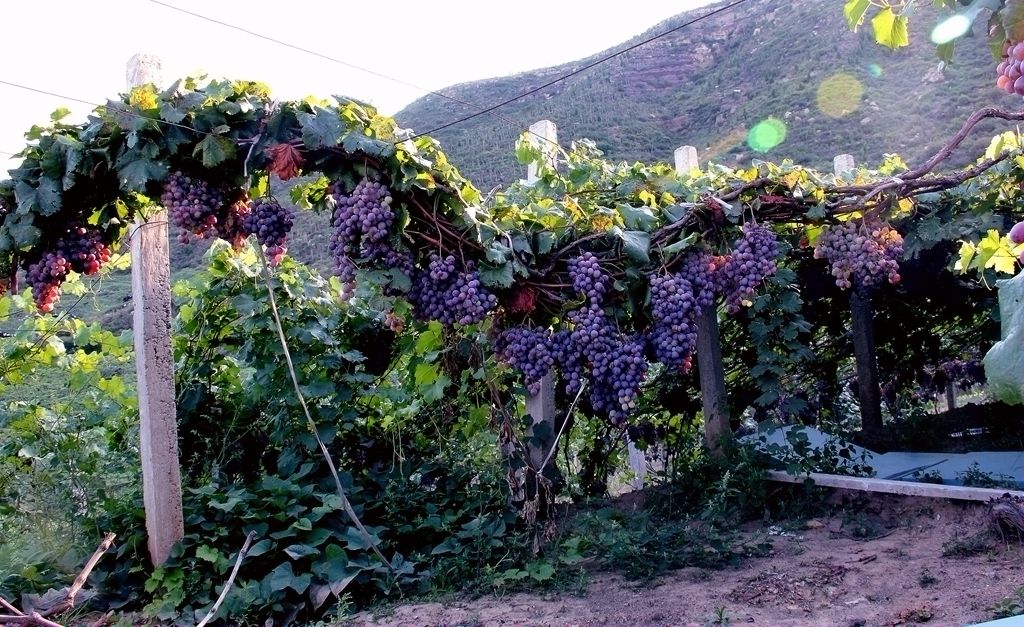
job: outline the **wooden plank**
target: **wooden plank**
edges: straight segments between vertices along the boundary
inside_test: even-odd
[[[767,480],[784,483],[802,484],[809,478],[818,486],[901,495],[985,502],[1007,494],[1024,497],[1023,491],[950,485],[934,484],[894,480],[814,473],[794,476],[782,471],[770,471],[766,473]]]
[[[136,222],[133,231],[131,246],[132,295],[134,304],[133,325],[140,421],[140,448],[148,548],[153,565],[161,565],[169,556],[172,548],[184,535],[176,414],[173,360],[171,344],[171,306],[168,219],[167,212],[161,209]],[[135,55],[128,63],[129,88],[148,83],[160,84],[160,62],[154,56]]]

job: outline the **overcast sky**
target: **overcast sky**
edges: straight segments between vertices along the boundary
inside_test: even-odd
[[[620,4],[579,0],[520,0],[498,3],[475,0],[392,0],[384,2],[228,0],[159,0],[165,3],[288,42],[423,88],[437,90],[456,83],[509,74],[571,61],[604,50],[652,27],[672,15],[710,2],[706,0],[632,0]],[[99,103],[125,90],[125,63],[136,51],[156,54],[163,60],[165,80],[202,72],[218,77],[256,79],[270,84],[276,96],[285,99],[341,94],[368,101],[390,115],[425,92],[193,17],[149,0],[37,0],[30,2],[5,2],[2,8],[4,62],[0,71],[0,80]],[[23,133],[33,124],[46,123],[50,112],[63,105],[73,110],[73,121],[83,120],[89,106],[0,84],[4,105],[0,125],[0,151],[15,152],[24,147]],[[0,172],[17,163],[0,153]]]

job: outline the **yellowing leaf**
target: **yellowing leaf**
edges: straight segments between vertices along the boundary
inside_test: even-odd
[[[889,6],[879,11],[871,21],[874,34],[877,43],[892,49],[896,49],[909,45],[908,21],[906,17],[895,13]]]
[[[855,31],[863,22],[867,11],[870,5],[870,0],[848,0],[845,4],[843,9],[849,28]]]
[[[896,212],[899,214],[908,214],[912,212],[914,208],[914,203],[911,199],[907,198],[900,198],[897,204],[898,211]]]
[[[967,271],[970,267],[976,253],[976,248],[973,243],[966,241],[962,241],[957,262],[955,263],[954,268],[962,273]]]

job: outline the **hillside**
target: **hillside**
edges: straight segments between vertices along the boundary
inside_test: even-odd
[[[892,53],[874,44],[869,32],[851,33],[845,24],[840,0],[803,0],[791,3],[751,0],[743,5],[667,36],[501,109],[499,118],[488,113],[434,134],[455,164],[482,189],[513,181],[524,174],[512,155],[519,132],[541,118],[556,121],[562,144],[584,137],[592,139],[611,158],[629,160],[669,160],[677,145],[697,145],[701,160],[736,165],[757,157],[778,160],[788,157],[807,165],[830,169],[833,155],[848,151],[861,163],[877,163],[885,153],[895,152],[913,162],[933,153],[972,110],[985,105],[1016,107],[1021,102],[994,89],[994,65],[982,37],[967,39],[956,51],[955,64],[941,72],[926,33],[936,21],[937,12],[921,9],[912,18],[911,48]],[[542,84],[610,52],[605,51],[585,60],[515,75],[452,86],[441,91],[468,102],[490,105]],[[98,294],[79,305],[77,312],[116,328],[130,328],[130,300],[127,277],[116,275],[102,284]],[[328,218],[298,211],[291,253],[321,270],[330,272]],[[413,102],[395,116],[402,125],[422,132],[478,111],[432,94]],[[750,127],[769,118],[781,119],[787,127],[786,139],[774,149],[759,154],[746,145]],[[204,243],[181,246],[172,233],[172,265],[178,278],[189,276],[203,264]],[[975,158],[997,125],[983,125],[954,157],[962,163]],[[835,118],[818,108],[821,83],[837,75],[845,76],[824,106],[845,105],[849,112]],[[702,10],[679,15],[620,45],[619,49],[690,20]]]
[[[931,154],[974,108],[985,105],[1019,106],[1020,101],[994,89],[994,65],[983,37],[969,38],[957,47],[954,64],[940,72],[934,48],[926,38],[939,13],[922,8],[911,17],[911,48],[893,52],[875,45],[868,29],[854,34],[847,29],[839,0],[805,0],[783,3],[772,0],[754,0],[657,40],[499,110],[503,120],[490,113],[435,133],[453,162],[482,189],[523,176],[511,153],[519,132],[541,118],[556,122],[563,145],[576,138],[591,138],[611,158],[629,160],[669,160],[675,147],[687,143],[698,147],[701,159],[735,165],[759,156],[776,161],[787,156],[804,164],[828,168],[835,153],[850,152],[860,162],[877,163],[885,153],[895,152],[913,161]],[[440,92],[480,105],[495,104],[609,53],[605,51],[585,60],[510,76],[456,85]],[[477,111],[473,108],[430,94],[410,104],[395,116],[401,125],[423,132]],[[772,116],[788,126],[785,141],[773,150],[758,154],[745,145],[749,128]],[[840,73],[847,75],[830,95],[840,103],[852,96],[851,113],[833,118],[818,109],[819,88],[826,79]],[[677,15],[619,48],[693,19],[703,9]],[[958,157],[963,161],[975,157],[989,125]],[[864,91],[858,99],[854,90],[858,83]]]

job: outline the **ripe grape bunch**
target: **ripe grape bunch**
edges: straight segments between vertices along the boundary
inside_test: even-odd
[[[727,311],[731,314],[737,313],[743,305],[748,304],[757,287],[768,277],[774,274],[777,268],[775,258],[778,253],[778,243],[774,232],[766,227],[751,223],[743,224],[741,237],[735,241],[732,251],[725,262],[715,273],[717,288],[725,297]]]
[[[435,254],[430,257],[428,269],[418,271],[414,276],[408,298],[413,307],[413,314],[422,321],[436,320],[447,326],[456,324],[467,325],[480,322],[497,303],[496,297],[483,286],[472,262],[467,262],[464,270],[457,269],[457,260],[451,255],[443,258]]]
[[[161,201],[170,214],[171,223],[183,230],[178,239],[183,243],[188,243],[190,234],[202,239],[209,236],[214,238],[217,234],[217,216],[224,203],[224,197],[220,190],[212,187],[206,182],[198,178],[188,176],[178,170],[167,176],[164,183]]]
[[[1018,245],[1024,243],[1024,220],[1015,224],[1011,229],[1008,236],[1013,244]],[[1019,261],[1024,265],[1024,251],[1022,251],[1019,256]]]
[[[79,273],[89,275],[95,274],[110,259],[112,252],[108,245],[103,241],[103,233],[99,229],[76,226],[70,228],[65,236],[59,240],[57,245],[59,252],[68,262],[72,270]]]
[[[275,198],[263,198],[253,202],[251,210],[243,217],[243,228],[244,232],[255,235],[259,244],[265,247],[269,263],[276,266],[285,255],[288,234],[293,226],[293,212],[290,208],[282,206]]]
[[[497,355],[522,374],[528,390],[532,394],[540,393],[540,380],[548,374],[555,363],[550,334],[547,330],[520,326],[504,330],[498,337],[496,348]]]
[[[601,303],[610,283],[610,279],[603,270],[597,257],[592,252],[586,251],[568,262],[568,272],[575,291],[587,297],[588,301],[593,304]]]
[[[578,310],[570,312],[569,318],[573,325],[570,337],[571,347],[579,352],[583,366],[591,384],[590,399],[595,411],[606,414],[613,424],[623,424],[629,411],[634,409],[648,366],[644,353],[645,343],[644,338],[638,335],[626,337],[618,331],[614,322],[598,304],[591,303]]]
[[[903,255],[903,237],[888,224],[876,219],[867,219],[862,223],[851,220],[824,230],[820,237],[814,250],[814,257],[828,259],[837,286],[844,290],[853,287],[860,289],[870,289],[879,286],[886,280],[893,284],[900,282],[898,259]]]
[[[336,204],[332,220],[334,231],[331,238],[330,249],[334,257],[336,268],[342,281],[349,282],[355,279],[355,259],[360,257],[375,260],[386,257],[391,248],[387,242],[395,217],[392,207],[393,198],[387,186],[380,182],[364,178],[355,187],[350,194],[345,194],[339,182],[331,184],[330,193]]]
[[[1001,59],[996,69],[997,77],[996,86],[1009,94],[1024,96],[1024,68],[1022,64],[1024,60],[1024,42],[1017,42],[1010,40],[1006,40],[1003,45]]]
[[[676,368],[684,371],[689,369],[691,356],[696,345],[697,334],[696,330],[697,298],[692,283],[680,274],[669,274],[652,278],[650,282],[651,306],[654,323],[647,334],[657,360],[671,368]]]
[[[39,311],[46,313],[51,311],[59,298],[61,285],[72,271],[82,274],[91,275],[97,273],[112,255],[112,251],[103,240],[103,232],[99,229],[73,225],[56,243],[56,250],[46,252],[42,258],[29,266],[26,277],[32,288],[34,300]]]
[[[60,287],[71,270],[71,263],[58,251],[49,251],[44,254],[42,258],[28,266],[26,278],[32,289],[33,298],[38,310],[44,313],[48,313],[52,311],[60,296]]]

